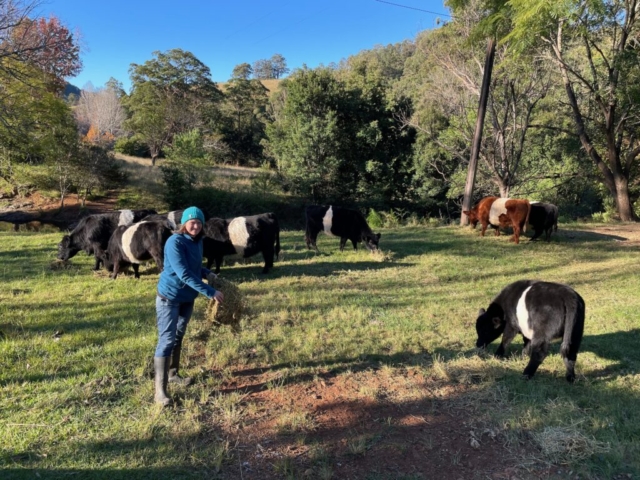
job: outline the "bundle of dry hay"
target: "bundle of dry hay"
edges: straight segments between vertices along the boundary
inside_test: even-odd
[[[380,248],[371,252],[373,259],[379,262],[389,262],[393,261],[393,259],[394,253],[390,251],[383,252]]]
[[[537,442],[543,454],[549,459],[555,462],[562,463],[570,463],[586,459],[593,455],[600,453],[608,453],[611,448],[608,442],[597,441],[593,436],[587,435],[580,431],[577,425],[567,426],[545,427],[542,432],[533,433],[534,440]]]
[[[243,315],[245,308],[245,301],[242,293],[236,285],[211,273],[207,278],[209,285],[222,292],[224,296],[224,300],[222,305],[213,299],[210,300],[205,311],[205,316],[208,321],[214,324],[221,325],[230,325],[235,332],[240,331],[240,321]]]

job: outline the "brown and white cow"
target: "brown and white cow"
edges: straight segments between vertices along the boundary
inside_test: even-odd
[[[499,228],[513,227],[513,235],[511,240],[518,244],[519,242],[520,234],[526,232],[526,227],[528,223],[531,207],[529,201],[525,199],[515,199],[492,197],[486,197],[469,211],[462,211],[468,218],[474,229],[479,221],[482,225],[481,235],[483,236],[488,226],[491,226],[495,231],[496,236],[500,235]]]

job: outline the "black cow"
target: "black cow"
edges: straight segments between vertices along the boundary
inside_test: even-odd
[[[164,245],[172,234],[172,230],[168,228],[164,220],[159,221],[144,221],[128,226],[120,226],[116,228],[109,242],[107,251],[104,257],[104,263],[108,270],[112,272],[111,278],[116,279],[120,270],[129,265],[133,267],[135,278],[139,278],[139,264],[153,258],[161,272],[163,268]]]
[[[557,338],[562,338],[560,353],[566,366],[566,378],[570,383],[575,380],[575,364],[583,333],[585,314],[585,306],[583,298],[569,286],[557,283],[527,280],[522,280],[513,283],[504,288],[492,302],[486,311],[481,308],[476,323],[478,338],[476,346],[483,348],[502,335],[502,341],[495,354],[498,358],[504,357],[506,349],[517,333],[521,333],[524,339],[525,347],[524,353],[530,354],[530,360],[522,375],[531,379],[547,354],[551,340]]]
[[[268,273],[269,269],[273,267],[274,259],[278,258],[280,250],[279,225],[277,218],[272,212],[258,215],[228,219],[212,218],[205,222],[203,244],[203,256],[207,258],[207,269],[215,260],[216,266],[215,273],[219,273],[223,257],[229,255],[238,255],[243,258],[248,258],[261,252],[263,256],[265,263],[262,273]]]
[[[529,219],[529,223],[533,228],[535,233],[530,240],[531,241],[535,240],[542,235],[543,231],[545,234],[545,239],[549,242],[552,231],[557,231],[558,211],[558,206],[549,203],[537,202],[531,202],[531,209]]]
[[[82,250],[95,256],[95,263],[94,270],[98,270],[101,264],[110,239],[115,229],[120,225],[130,225],[151,214],[156,214],[155,210],[149,209],[145,210],[124,210],[92,215],[82,218],[69,235],[64,236],[58,246],[58,259],[66,261]]]
[[[308,248],[314,247],[317,253],[319,251],[316,244],[318,233],[323,232],[329,235],[340,237],[340,250],[343,251],[346,244],[347,240],[351,240],[355,250],[357,250],[357,244],[362,241],[369,250],[376,251],[378,248],[381,233],[374,234],[368,225],[362,214],[358,211],[337,206],[311,205],[306,208],[306,226],[305,241]]]

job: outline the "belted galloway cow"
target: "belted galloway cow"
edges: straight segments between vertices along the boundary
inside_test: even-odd
[[[307,207],[305,212],[306,222],[305,242],[309,250],[312,246],[318,253],[317,242],[318,233],[323,232],[328,235],[340,237],[340,251],[344,250],[347,240],[351,241],[355,251],[359,242],[363,243],[367,249],[374,251],[378,249],[381,233],[373,233],[362,214],[359,211],[332,205],[312,205]]]
[[[139,265],[151,259],[155,261],[160,272],[163,268],[164,252],[164,245],[172,234],[172,230],[168,228],[164,221],[144,221],[128,226],[120,226],[116,228],[109,242],[104,258],[105,267],[112,272],[111,278],[116,279],[120,270],[131,265],[134,271],[135,278],[139,278]]]
[[[562,338],[560,352],[566,368],[566,378],[570,383],[575,380],[575,364],[582,339],[585,317],[585,303],[581,296],[570,287],[563,284],[531,280],[521,280],[508,285],[495,297],[486,310],[480,309],[476,324],[477,338],[476,347],[484,348],[502,335],[502,340],[495,354],[499,358],[504,357],[507,347],[518,333],[523,335],[525,346],[524,352],[530,356],[529,362],[523,373],[526,378],[531,379],[548,353],[551,339]]]
[[[80,251],[84,250],[87,254],[96,256],[94,270],[98,270],[103,261],[104,253],[108,246],[109,241],[115,229],[120,225],[130,225],[149,215],[157,213],[151,209],[145,210],[127,210],[115,211],[103,214],[90,215],[81,219],[75,227],[69,234],[64,236],[58,246],[57,258],[64,261],[68,260],[74,256]]]
[[[216,264],[215,273],[219,273],[222,262],[224,256],[236,255],[242,258],[249,258],[261,252],[265,262],[262,273],[268,273],[273,266],[274,260],[278,258],[280,250],[279,225],[277,218],[273,212],[256,215],[229,219],[213,218],[206,221],[203,229],[204,233],[203,244],[203,256],[207,258],[207,268],[211,268],[212,262]]]
[[[515,199],[492,197],[485,197],[469,211],[463,211],[464,214],[468,216],[469,221],[474,229],[479,221],[482,226],[481,236],[484,236],[487,227],[490,226],[494,229],[496,237],[500,235],[499,228],[513,227],[513,232],[512,241],[518,244],[521,232],[526,232],[526,227],[529,221],[531,205],[527,199]]]

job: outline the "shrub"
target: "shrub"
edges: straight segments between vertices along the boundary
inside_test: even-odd
[[[369,226],[373,229],[382,228],[383,226],[383,220],[381,216],[376,210],[372,208],[369,213],[367,217],[367,222]]]
[[[114,147],[115,151],[122,154],[140,157],[151,157],[150,152],[148,146],[142,142],[135,136],[127,138],[121,138],[116,141]]]

